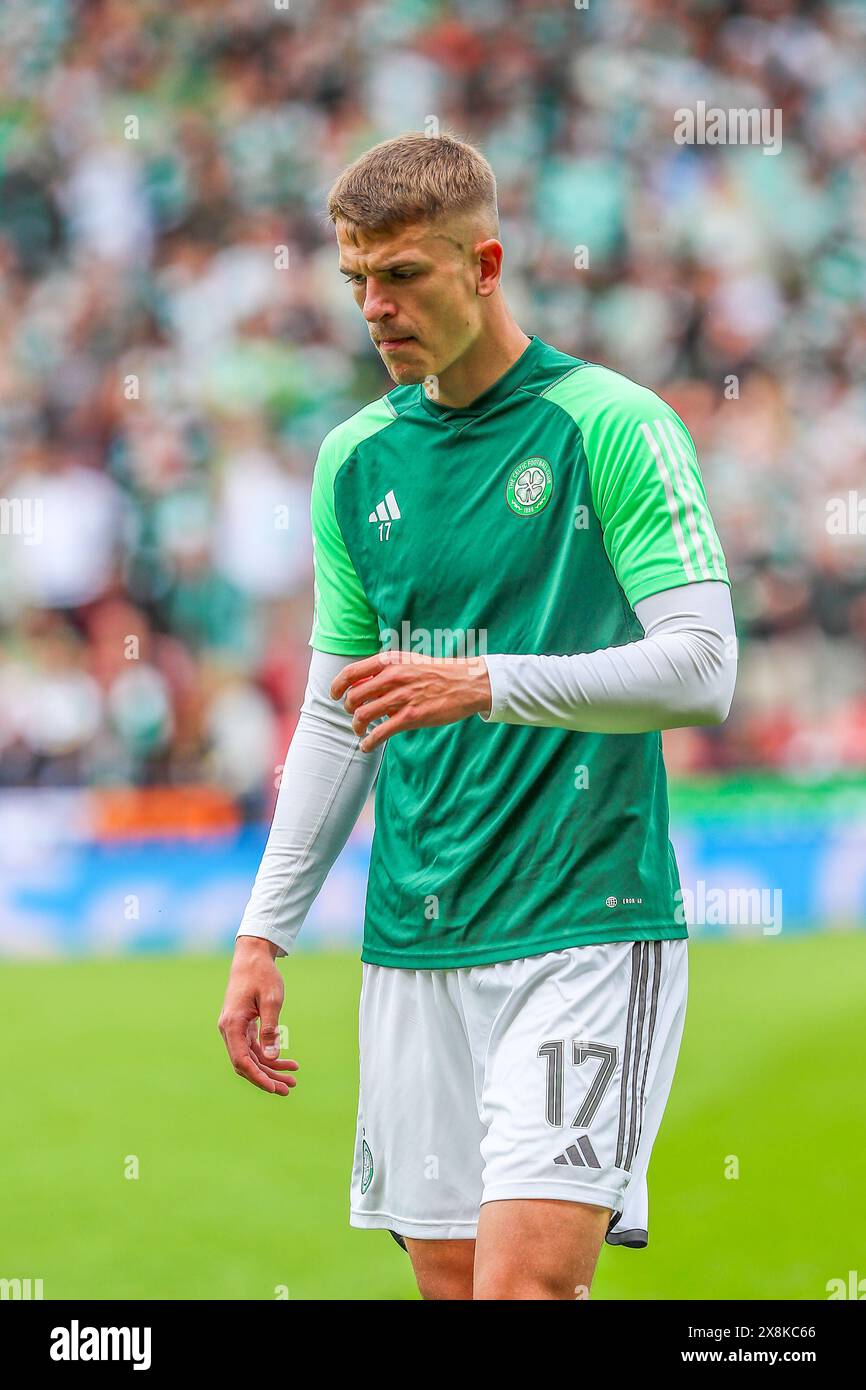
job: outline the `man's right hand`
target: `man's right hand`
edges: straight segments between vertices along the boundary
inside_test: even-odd
[[[289,1073],[299,1069],[296,1060],[279,1058],[279,1016],[284,997],[283,977],[275,962],[277,946],[265,938],[241,936],[237,938],[234,955],[224,1001],[218,1024],[235,1071],[256,1086],[272,1094],[285,1096],[297,1083]],[[261,1020],[261,1033],[257,1039],[257,1020]]]

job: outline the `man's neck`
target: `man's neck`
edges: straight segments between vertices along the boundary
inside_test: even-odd
[[[522,355],[531,340],[510,317],[506,323],[481,334],[463,356],[439,377],[437,404],[456,409],[465,408],[490,388]]]

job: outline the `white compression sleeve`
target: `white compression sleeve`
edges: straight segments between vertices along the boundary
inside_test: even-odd
[[[352,730],[352,715],[328,693],[334,677],[349,662],[358,658],[313,651],[301,714],[286,756],[270,831],[254,885],[236,936],[247,935],[266,938],[280,946],[280,955],[289,953],[310,907],[333,864],[345,844],[375,782],[384,744],[367,754],[359,751],[360,738]]]
[[[486,721],[568,728],[588,732],[631,733],[724,722],[730,708],[736,677],[736,636],[729,587],[719,580],[687,584],[655,594],[635,604],[635,612],[646,634],[643,639],[623,645],[575,655],[486,655],[493,705]]]

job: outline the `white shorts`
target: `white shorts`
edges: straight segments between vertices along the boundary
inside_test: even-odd
[[[673,1077],[685,1017],[687,990],[687,940],[591,944],[494,964],[443,970],[413,970],[364,964],[359,1018],[360,1094],[351,1197],[351,1225],[422,1239],[473,1238],[482,1203],[515,1198],[565,1199],[611,1208],[607,1242],[641,1248],[647,1244],[648,1214],[647,1168]]]

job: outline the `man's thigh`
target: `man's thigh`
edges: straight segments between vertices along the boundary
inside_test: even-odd
[[[581,1203],[541,1200],[490,1201],[482,1207],[475,1240],[423,1240],[406,1238],[405,1243],[421,1295],[426,1300],[567,1300],[588,1298],[599,1255],[611,1214],[610,1209]]]
[[[610,1209],[579,1202],[541,1199],[489,1201],[482,1206],[477,1230],[473,1278],[474,1300],[568,1300],[588,1298],[611,1213]]]
[[[489,1202],[482,1207],[475,1240],[423,1240],[406,1238],[405,1243],[419,1290],[425,1300],[505,1300],[588,1299],[600,1251],[611,1213],[609,1209],[580,1203],[539,1200]]]
[[[473,1278],[476,1244],[474,1239],[450,1240],[425,1240],[406,1238],[405,1243],[419,1290],[424,1300],[464,1301],[473,1299]]]

